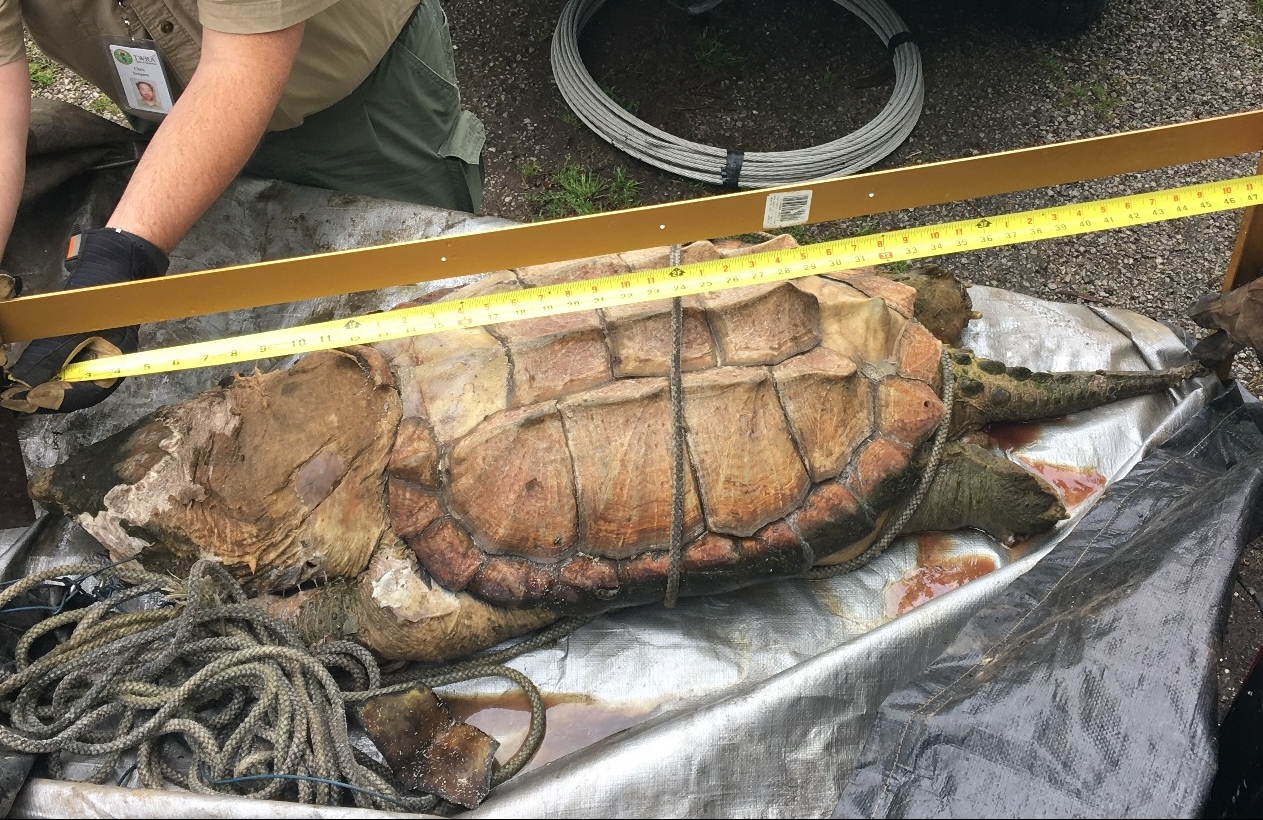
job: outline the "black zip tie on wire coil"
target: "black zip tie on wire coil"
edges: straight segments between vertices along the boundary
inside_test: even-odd
[[[714,185],[717,172],[735,162],[734,154],[741,154],[740,166],[719,182],[737,184],[746,188],[760,188],[842,176],[869,168],[894,151],[910,134],[920,117],[924,100],[924,82],[920,52],[905,23],[886,0],[833,0],[870,27],[889,51],[895,74],[891,98],[872,120],[851,133],[819,145],[793,150],[741,152],[695,142],[669,133],[642,120],[612,100],[588,70],[579,49],[579,35],[606,0],[566,0],[555,29],[550,54],[554,79],[566,104],[586,126],[617,149],[666,172]]]
[[[911,43],[916,45],[916,40],[911,31],[906,30],[893,34],[886,43],[886,48],[891,55],[894,55],[898,47],[906,43]]]
[[[723,189],[734,191],[738,190],[740,180],[741,170],[745,155],[743,151],[728,149],[725,164],[720,173],[720,181]]]

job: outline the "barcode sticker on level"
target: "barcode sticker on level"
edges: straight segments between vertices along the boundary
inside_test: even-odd
[[[810,205],[812,194],[811,190],[771,194],[767,197],[763,225],[765,230],[802,224],[809,222]]]

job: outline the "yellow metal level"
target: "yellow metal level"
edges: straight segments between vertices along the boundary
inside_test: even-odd
[[[895,262],[1114,229],[1251,206],[1263,201],[1263,176],[1257,175],[1127,196],[866,235],[791,249],[500,293],[188,345],[72,364],[58,378],[68,381],[100,380],[239,362],[458,329],[650,301]]]
[[[1044,187],[1263,150],[1263,110],[1259,110],[1073,141],[778,187],[409,242],[167,276],[142,281],[26,296],[0,303],[0,339],[9,342],[277,304],[537,264],[764,230],[767,197],[781,193],[812,191],[809,224]]]

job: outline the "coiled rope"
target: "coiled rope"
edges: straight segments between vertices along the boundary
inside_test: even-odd
[[[578,37],[605,0],[569,0],[562,12],[554,33],[551,56],[554,78],[565,101],[581,121],[610,144],[640,160],[676,175],[731,188],[758,188],[850,174],[873,165],[899,147],[916,125],[923,107],[924,85],[920,52],[899,15],[883,0],[834,0],[876,31],[892,55],[896,82],[890,99],[876,117],[855,131],[836,140],[808,148],[770,152],[741,152],[688,141],[648,124],[609,99],[584,66],[578,47]]]
[[[504,678],[523,689],[531,705],[531,727],[520,749],[492,776],[493,787],[517,773],[538,750],[545,730],[543,701],[530,679],[502,662],[566,636],[588,619],[567,619],[516,645],[481,658],[385,680],[369,650],[348,640],[308,646],[294,629],[249,603],[242,589],[218,563],[198,561],[186,582],[127,566],[67,565],[28,576],[0,591],[0,612],[25,592],[54,579],[97,574],[107,593],[88,607],[56,613],[25,632],[15,650],[14,671],[0,675],[0,706],[9,716],[0,726],[0,746],[25,753],[49,754],[53,777],[59,775],[61,753],[104,758],[92,782],[105,783],[123,754],[136,749],[138,776],[147,788],[163,788],[164,781],[197,792],[340,806],[348,796],[357,806],[427,811],[439,804],[439,797],[403,793],[385,765],[350,745],[346,706],[420,685],[434,687],[490,676]],[[41,637],[64,626],[74,628],[69,639],[39,658],[31,658],[32,645]],[[122,613],[118,607],[151,595],[162,596],[167,606]]]

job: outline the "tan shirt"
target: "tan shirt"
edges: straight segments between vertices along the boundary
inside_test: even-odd
[[[307,116],[337,102],[359,85],[379,62],[418,5],[419,0],[126,0],[125,5],[115,0],[0,0],[0,65],[25,57],[22,35],[22,21],[45,54],[74,71],[120,103],[112,69],[101,41],[101,35],[127,35],[126,17],[131,23],[131,36],[155,41],[169,64],[176,89],[188,84],[199,59],[202,27],[229,33],[260,33],[279,30],[306,20],[303,40],[292,71],[268,130],[280,130],[297,126]]]

